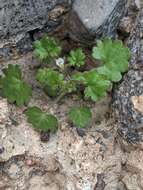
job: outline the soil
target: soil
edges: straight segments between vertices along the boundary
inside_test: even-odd
[[[0,101],[0,136],[0,172],[1,176],[0,189],[8,190],[28,190],[26,189],[33,190],[45,189],[62,190],[66,189],[73,190],[82,190],[103,189],[107,190],[124,189],[125,184],[128,183],[128,175],[130,175],[133,182],[138,184],[138,177],[141,175],[137,173],[138,167],[134,169],[133,174],[126,170],[126,162],[133,167],[131,162],[128,158],[134,153],[124,153],[120,146],[116,140],[116,129],[114,120],[111,115],[111,97],[109,96],[99,103],[84,102],[75,95],[69,97],[65,97],[60,104],[56,104],[53,100],[46,96],[35,79],[36,68],[39,63],[33,56],[31,53],[30,53],[16,60],[1,63],[1,68],[6,67],[7,64],[19,64],[22,69],[24,78],[33,87],[33,96],[28,106],[38,105],[43,110],[56,115],[60,121],[60,125],[57,134],[48,136],[48,140],[43,142],[39,133],[33,130],[32,126],[27,121],[24,112],[27,107],[18,108],[13,104],[9,104],[6,99],[1,98]],[[82,104],[86,104],[92,109],[93,119],[89,128],[85,131],[85,135],[82,137],[68,120],[67,114],[70,107]],[[132,179],[134,174],[136,178]]]

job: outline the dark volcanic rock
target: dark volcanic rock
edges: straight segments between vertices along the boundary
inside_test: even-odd
[[[124,78],[124,80],[116,91],[114,95],[115,99],[114,98],[115,114],[116,114],[119,126],[118,131],[121,137],[125,138],[128,142],[135,142],[143,140],[143,112],[136,108],[134,101],[135,98],[139,99],[139,97],[143,96],[143,68],[142,66],[142,70],[130,70]],[[142,107],[143,105],[143,103],[141,102],[140,103]]]
[[[128,42],[128,46],[130,47],[132,54],[132,56],[128,73],[124,76],[123,80],[119,86],[115,91],[114,93],[113,106],[113,110],[117,121],[118,127],[118,132],[120,136],[128,142],[133,143],[142,142],[143,140],[143,42],[142,38],[143,34],[143,9],[141,9],[139,13],[137,15],[136,23],[133,30]]]
[[[1,0],[0,3],[0,40],[1,38],[0,47],[0,56],[4,56],[3,55],[7,56],[7,52],[9,51],[7,47],[11,47],[18,46],[22,51],[31,49],[31,43],[34,39],[35,34],[43,30],[43,32],[48,32],[53,30],[62,22],[61,15],[63,15],[67,10],[70,4],[70,0]],[[4,46],[6,50],[2,50]]]
[[[14,36],[18,34],[24,34],[27,32],[37,29],[41,29],[45,26],[47,26],[48,27],[50,19],[48,13],[56,7],[54,6],[60,5],[67,2],[64,0],[15,0],[2,0],[0,3],[0,38],[7,38],[14,35]]]

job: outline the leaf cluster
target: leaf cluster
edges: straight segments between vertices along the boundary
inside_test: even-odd
[[[93,48],[92,54],[93,58],[97,59],[101,61],[102,61],[102,65],[89,71],[84,71],[86,72],[80,73],[80,72],[74,75],[73,75],[72,79],[79,82],[85,86],[84,95],[85,93],[85,98],[89,98],[93,101],[95,101],[99,100],[107,95],[107,92],[111,90],[112,88],[113,82],[117,82],[121,80],[122,76],[122,73],[126,72],[128,69],[128,64],[130,56],[130,52],[128,48],[124,47],[121,41],[115,40],[117,41],[113,41],[110,39],[106,39],[103,41],[98,41],[97,46]]]
[[[58,95],[62,89],[63,84],[64,82],[64,78],[63,74],[59,73],[59,72],[54,70],[50,68],[45,68],[43,69],[39,69],[37,75],[37,79],[43,87],[45,90],[45,91],[49,96],[54,97]]]
[[[52,59],[53,59],[59,56],[61,52],[61,47],[55,39],[46,35],[45,36],[41,38],[41,39],[34,42],[34,54],[40,59],[38,60],[45,61],[47,63],[51,63]]]
[[[68,61],[71,66],[80,67],[84,65],[85,65],[85,59],[86,57],[82,49],[80,48],[78,48],[74,50],[71,50],[69,55],[67,59]]]
[[[124,46],[122,42],[122,41],[117,40],[113,41],[110,39],[106,39],[103,41],[98,41],[97,46],[93,48],[92,56],[96,59],[102,61],[103,64],[104,65],[98,68],[98,73],[105,76],[105,77],[113,82],[117,82],[121,80],[122,76],[121,73],[123,73],[127,71],[128,69],[128,65],[130,57],[130,53],[129,49]]]
[[[7,98],[9,102],[14,103],[15,103],[19,106],[26,104],[30,100],[32,93],[30,86],[22,79],[22,74],[20,69],[18,65],[8,65],[8,68],[3,70],[4,76],[1,76],[0,81],[0,87],[2,91],[2,95]]]
[[[84,85],[85,86],[84,95],[85,93],[85,98],[91,99],[92,101],[96,101],[107,95],[107,91],[111,89],[112,83],[108,80],[98,73],[96,69],[92,69],[92,70],[84,72],[85,73],[78,73],[74,75],[73,76],[73,80],[77,81]]]
[[[93,59],[99,60],[101,63],[99,67],[95,68],[95,67],[88,71],[81,72],[77,72],[76,67],[77,69],[85,67],[86,61],[86,57],[84,51],[80,48],[75,49],[70,51],[68,56],[61,59],[62,67],[57,68],[55,64],[56,62],[56,58],[58,58],[61,52],[61,47],[58,43],[54,38],[48,36],[44,36],[41,40],[37,40],[34,44],[34,53],[42,62],[49,63],[53,63],[53,65],[50,64],[45,67],[40,68],[37,73],[36,78],[41,85],[45,92],[51,97],[61,97],[69,93],[76,92],[82,85],[82,90],[84,91],[84,95],[85,99],[89,99],[95,102],[106,96],[108,92],[112,89],[113,82],[117,82],[121,80],[122,74],[128,70],[128,64],[130,57],[130,52],[128,48],[124,47],[121,41],[117,40],[113,41],[110,39],[106,39],[102,41],[98,41],[96,46],[92,50],[92,55]],[[26,104],[29,101],[32,94],[32,91],[28,84],[23,80],[21,71],[18,65],[8,65],[8,68],[3,70],[3,76],[0,77],[0,88],[2,92],[3,96],[7,98],[9,102],[15,103],[19,106]],[[58,122],[56,117],[43,111],[39,108],[34,106],[27,109],[26,114],[28,120],[33,126],[37,130],[46,132],[50,132],[54,133],[58,128]],[[69,112],[69,118],[73,123],[76,127],[83,128],[87,127],[92,117],[92,114],[89,108],[85,106],[71,108]]]

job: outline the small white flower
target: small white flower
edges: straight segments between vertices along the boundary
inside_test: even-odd
[[[64,66],[65,61],[64,58],[60,58],[56,59],[56,65],[61,68],[65,67]]]

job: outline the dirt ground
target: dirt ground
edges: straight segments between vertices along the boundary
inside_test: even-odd
[[[111,97],[107,97],[102,101],[95,104],[88,102],[85,103],[92,109],[93,119],[90,127],[85,132],[85,134],[82,138],[68,120],[67,115],[70,106],[83,104],[82,100],[79,100],[77,96],[65,97],[59,105],[45,95],[35,79],[35,74],[39,63],[33,57],[31,53],[26,55],[17,59],[2,63],[1,68],[11,63],[15,64],[19,64],[22,69],[25,80],[30,83],[33,89],[33,96],[29,104],[29,106],[37,105],[43,110],[56,115],[60,122],[60,126],[57,133],[51,136],[48,142],[42,142],[39,133],[35,131],[27,121],[24,112],[26,107],[19,108],[14,105],[8,103],[6,99],[2,98],[0,100],[0,189],[3,190],[82,190],[141,190],[143,186],[142,164],[143,154],[142,150],[138,149],[129,153],[123,150],[117,140],[116,127],[114,120],[112,117],[110,105],[111,105]]]

